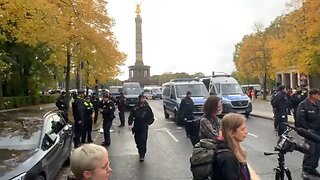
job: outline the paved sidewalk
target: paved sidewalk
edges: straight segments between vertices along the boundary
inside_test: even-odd
[[[274,120],[273,116],[272,107],[269,101],[265,101],[257,99],[258,100],[253,101],[253,110],[251,114],[253,116],[263,118],[265,119]],[[290,124],[294,124],[294,120],[293,115],[288,115],[288,121]]]

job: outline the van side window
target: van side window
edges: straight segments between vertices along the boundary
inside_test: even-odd
[[[169,86],[166,85],[164,88],[163,93],[164,96],[170,96],[170,90]]]
[[[172,85],[170,89],[172,90],[170,90],[171,96],[172,97],[176,97],[175,88],[174,90],[174,85]]]

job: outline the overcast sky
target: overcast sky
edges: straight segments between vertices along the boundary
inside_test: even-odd
[[[142,27],[143,55],[144,65],[151,65],[151,75],[161,74],[165,72],[186,72],[191,74],[197,72],[202,72],[207,75],[210,75],[212,71],[222,71],[230,74],[235,68],[232,57],[234,50],[234,45],[241,40],[244,35],[252,33],[254,23],[260,23],[267,25],[278,16],[282,14],[285,10],[285,3],[290,0],[144,0],[141,7]],[[135,64],[135,16],[136,0],[109,0],[108,9],[108,13],[116,21],[113,30],[119,43],[119,49],[128,55],[124,66],[120,68],[124,72],[118,77],[122,80],[128,79],[128,66]]]

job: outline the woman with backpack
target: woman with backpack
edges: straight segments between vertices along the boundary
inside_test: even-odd
[[[222,112],[222,106],[221,99],[217,96],[212,96],[209,96],[203,106],[203,110],[204,114],[200,121],[200,127],[199,138],[202,139],[207,139],[205,138],[212,139],[216,139],[219,137],[220,131],[220,125],[219,120],[217,116],[219,114]]]
[[[215,180],[252,180],[250,173],[249,168],[247,164],[247,153],[242,147],[240,143],[245,139],[248,133],[246,124],[246,120],[244,116],[240,114],[230,113],[223,117],[221,125],[222,135],[218,137],[217,146],[218,152],[216,155],[216,159],[213,161],[214,177]]]

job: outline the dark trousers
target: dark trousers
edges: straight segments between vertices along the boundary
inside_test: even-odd
[[[79,146],[80,144],[80,140],[82,133],[82,124],[77,124],[79,123],[75,122],[74,129],[74,139],[73,137],[75,147]]]
[[[99,109],[95,109],[94,112],[94,124],[96,124],[98,119],[99,111]]]
[[[92,132],[92,120],[91,118],[89,119],[85,119],[85,124],[84,122],[83,130],[81,138],[81,142],[84,143],[86,142],[86,138],[87,138],[87,142],[91,142],[92,140],[91,134]]]
[[[305,171],[310,173],[318,167],[318,163],[320,156],[320,143],[316,143],[310,140],[306,139],[305,138],[305,143],[309,144],[310,148],[310,152],[309,154],[305,154],[303,160],[303,171]]]
[[[147,127],[137,128],[136,127],[134,128],[135,130],[134,129],[135,133],[134,136],[136,144],[136,146],[138,150],[138,152],[140,156],[144,156],[147,150],[146,145],[147,147],[148,130],[148,125]]]
[[[279,136],[283,134],[286,131],[287,127],[288,126],[281,124],[283,123],[287,123],[288,121],[287,113],[285,112],[281,113],[275,113],[275,124],[278,128],[278,134]]]
[[[121,124],[121,125],[125,125],[125,116],[124,111],[119,111],[119,117]]]
[[[190,139],[193,146],[199,142],[200,140],[199,134],[200,126],[200,121],[192,121],[192,123],[190,123]]]
[[[107,118],[104,118],[103,124],[104,138],[104,143],[107,147],[108,146],[111,144],[110,131],[112,124],[112,120]]]

